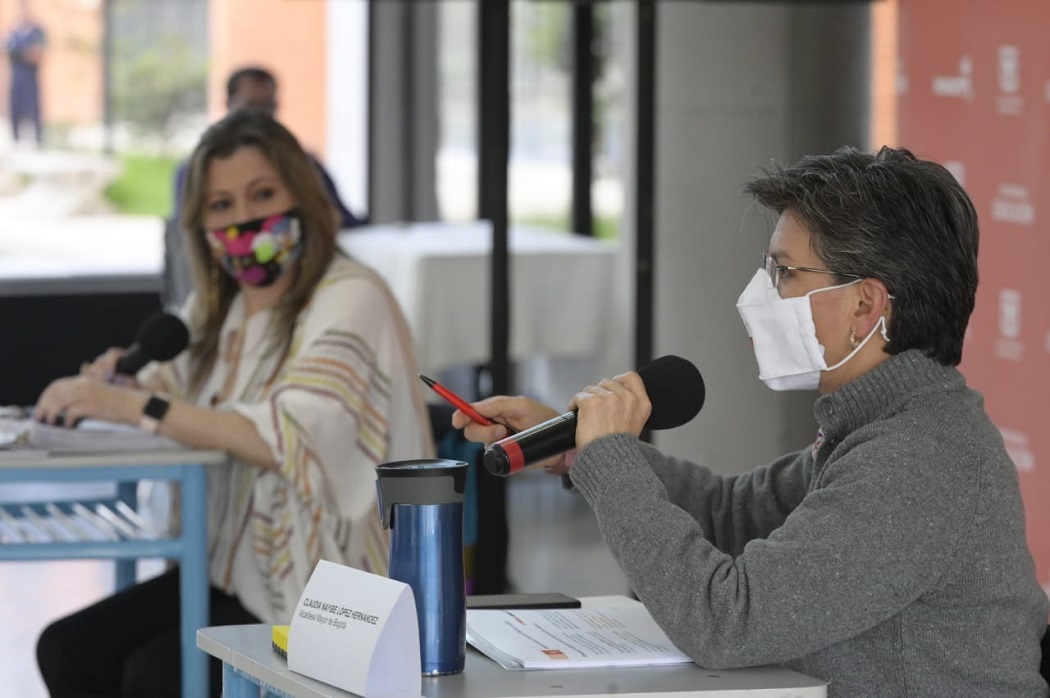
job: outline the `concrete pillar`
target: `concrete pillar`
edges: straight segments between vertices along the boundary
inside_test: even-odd
[[[774,222],[739,193],[743,182],[772,159],[791,161],[808,152],[826,152],[844,144],[866,147],[868,115],[868,8],[867,4],[793,6],[789,3],[659,3],[658,28],[655,354],[676,353],[696,362],[707,384],[707,405],[692,424],[655,437],[656,444],[668,452],[699,461],[721,472],[741,472],[784,452],[810,445],[816,431],[811,409],[816,393],[773,393],[757,379],[757,365],[734,302],[758,266]]]
[[[371,128],[369,140],[371,149],[370,210],[371,221],[376,223],[400,220],[435,220],[438,214],[435,185],[435,164],[438,139],[437,80],[437,3],[421,3],[410,0],[383,0],[372,3]]]

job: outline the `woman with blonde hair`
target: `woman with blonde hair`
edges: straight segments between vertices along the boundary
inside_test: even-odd
[[[409,331],[392,295],[375,273],[337,252],[337,218],[309,157],[286,128],[259,111],[238,111],[212,126],[203,136],[190,161],[181,217],[196,288],[182,311],[192,336],[188,349],[170,362],[150,364],[127,384],[108,382],[123,351],[112,348],[77,376],[54,381],[37,401],[36,418],[53,423],[61,414],[68,424],[85,417],[139,425],[146,409],[158,432],[193,448],[226,450],[231,462],[209,473],[209,570],[212,587],[210,624],[287,622],[318,559],[326,559],[385,575],[388,548],[377,512],[373,466],[380,462],[430,456],[433,448],[425,406],[420,393]],[[179,695],[180,685],[178,575],[174,569],[48,626],[38,642],[38,661],[51,695]],[[219,695],[219,671],[212,667],[212,692]]]

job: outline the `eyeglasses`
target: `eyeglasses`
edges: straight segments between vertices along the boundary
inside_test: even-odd
[[[767,253],[763,253],[763,267],[771,279],[775,289],[779,289],[779,282],[784,276],[786,272],[795,271],[814,273],[819,273],[858,279],[866,278],[861,275],[837,272],[829,270],[798,266],[781,265]]]

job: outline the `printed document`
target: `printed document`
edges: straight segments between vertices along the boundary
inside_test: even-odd
[[[673,645],[641,603],[625,598],[622,604],[568,609],[467,610],[467,642],[507,669],[550,669],[643,666],[692,663],[690,659]]]
[[[96,420],[85,420],[75,428],[60,427],[39,423],[32,419],[0,419],[0,448],[6,448],[14,455],[28,451],[56,454],[73,454],[168,450],[179,450],[183,448],[178,442],[160,435],[147,433],[137,427]]]

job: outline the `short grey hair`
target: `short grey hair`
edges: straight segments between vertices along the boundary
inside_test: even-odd
[[[974,306],[978,277],[978,222],[974,205],[963,188],[949,171],[935,162],[918,159],[906,149],[883,147],[876,155],[845,147],[830,155],[806,156],[792,166],[775,164],[748,182],[744,190],[762,205],[779,214],[788,211],[810,232],[812,248],[827,268],[844,275],[857,275],[882,280],[893,297],[887,352],[893,354],[917,348],[944,365],[956,365],[961,361],[963,338]],[[839,283],[850,281],[843,275]]]

